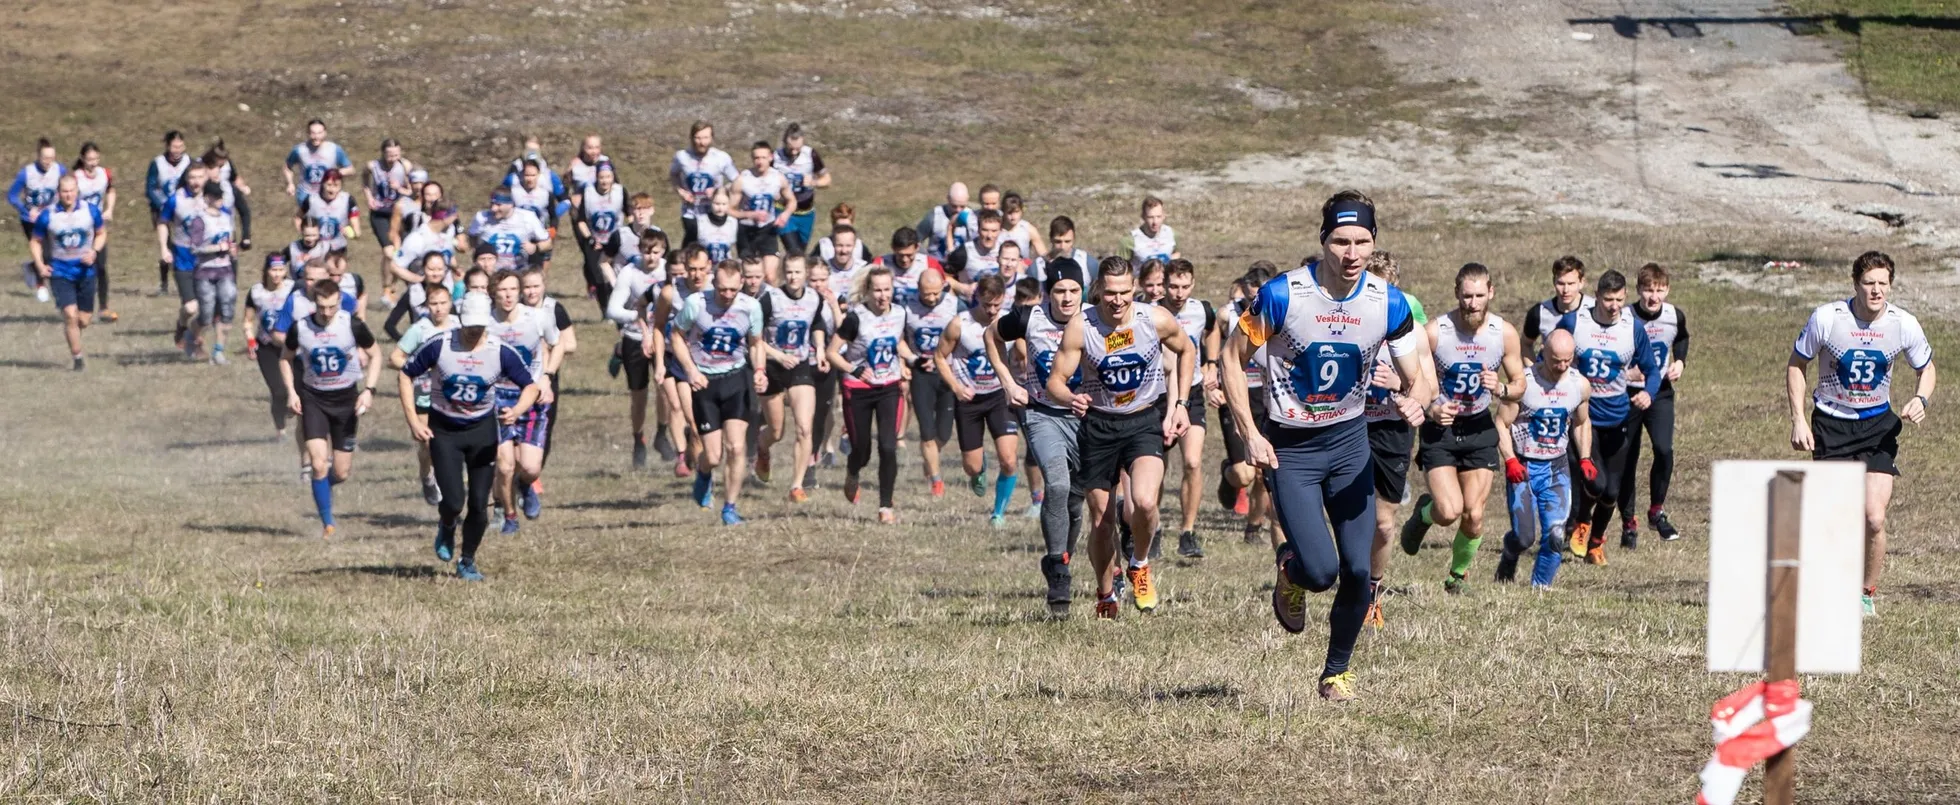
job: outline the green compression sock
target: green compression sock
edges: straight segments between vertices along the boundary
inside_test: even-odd
[[[1416,514],[1420,521],[1425,525],[1434,525],[1431,513],[1431,509],[1433,506],[1433,502],[1427,502],[1416,510]]]
[[[1452,546],[1451,573],[1459,577],[1466,575],[1481,541],[1481,536],[1472,537],[1459,531],[1455,536]]]

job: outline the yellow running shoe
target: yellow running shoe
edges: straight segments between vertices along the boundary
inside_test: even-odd
[[[1155,590],[1150,567],[1146,565],[1142,567],[1131,567],[1126,572],[1126,577],[1132,590],[1134,606],[1141,612],[1152,612],[1158,604],[1158,596]]]
[[[1571,530],[1569,537],[1569,551],[1576,558],[1584,558],[1587,553],[1587,545],[1590,534],[1590,523],[1581,523]]]
[[[1277,622],[1289,633],[1298,634],[1303,632],[1305,627],[1305,606],[1308,593],[1306,588],[1293,583],[1286,573],[1285,564],[1294,556],[1291,545],[1282,546],[1277,562],[1277,569],[1272,600]]]
[[[1336,702],[1345,702],[1353,699],[1357,696],[1354,686],[1354,675],[1352,671],[1345,671],[1339,674],[1321,678],[1318,689],[1319,695],[1326,700]]]

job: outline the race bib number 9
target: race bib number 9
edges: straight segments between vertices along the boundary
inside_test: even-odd
[[[1294,363],[1291,379],[1296,396],[1302,403],[1313,404],[1333,403],[1348,397],[1360,382],[1362,357],[1359,345],[1343,343],[1315,342]]]

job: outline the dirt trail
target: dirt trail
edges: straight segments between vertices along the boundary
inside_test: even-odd
[[[1376,42],[1411,82],[1455,82],[1475,101],[1468,109],[1439,110],[1425,126],[1401,126],[1339,141],[1317,154],[1245,157],[1216,172],[1180,177],[1186,186],[1341,181],[1389,193],[1449,200],[1450,215],[1471,220],[1526,220],[1539,215],[1573,216],[1652,224],[1710,220],[1793,231],[1903,235],[1910,244],[1932,247],[1960,268],[1960,121],[1913,118],[1874,107],[1824,36],[1799,36],[1768,19],[1778,13],[1744,0],[1680,2],[1591,2],[1540,0],[1422,0],[1428,26],[1387,32]],[[1658,24],[1634,25],[1625,19],[1699,17],[1698,36],[1679,36]],[[1571,20],[1620,17],[1620,24]],[[1871,215],[1902,217],[1897,227]]]

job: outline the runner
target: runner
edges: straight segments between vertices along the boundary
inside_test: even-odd
[[[716,263],[737,258],[737,247],[740,241],[739,220],[732,213],[732,189],[718,187],[708,192],[709,205],[708,211],[695,218],[688,219],[687,228],[689,236],[705,248],[710,258]]]
[[[779,277],[778,238],[796,207],[795,195],[789,180],[773,167],[775,150],[767,141],[756,141],[750,148],[751,167],[739,173],[734,185],[735,194],[740,198],[738,253],[744,259],[762,259],[767,277]]]
[[[887,267],[893,275],[894,295],[895,304],[902,306],[918,298],[921,277],[928,273],[936,273],[945,278],[943,266],[938,259],[920,254],[920,240],[917,233],[907,227],[895,231],[891,241],[892,252],[880,258],[875,264]],[[861,282],[853,282],[853,289],[863,287]]]
[[[1178,555],[1192,559],[1204,558],[1203,544],[1195,529],[1202,495],[1207,396],[1217,393],[1220,338],[1216,314],[1210,303],[1193,297],[1195,268],[1190,261],[1178,258],[1169,261],[1166,272],[1166,297],[1157,304],[1172,314],[1198,354],[1200,373],[1180,380],[1190,389],[1185,397],[1189,425],[1177,442],[1183,460],[1180,499],[1182,517],[1178,543]]]
[[[876,258],[867,242],[856,236],[854,206],[848,203],[838,203],[829,213],[832,230],[831,235],[817,241],[813,253],[825,262],[841,265],[848,264],[862,265],[872,263]],[[836,234],[847,227],[853,234],[851,245],[840,251],[848,256],[855,251],[857,257],[841,261],[836,257],[840,252],[835,241]]]
[[[1263,476],[1249,461],[1245,443],[1235,422],[1229,406],[1224,404],[1222,387],[1213,392],[1213,404],[1218,408],[1226,456],[1221,464],[1218,497],[1220,505],[1246,517],[1243,538],[1246,544],[1274,543],[1271,547],[1277,548],[1277,536],[1270,524],[1271,504]],[[1245,274],[1234,281],[1232,301],[1218,314],[1221,343],[1230,339],[1237,329],[1240,315],[1249,307],[1258,289],[1278,274],[1277,267],[1267,260],[1253,262]],[[1249,401],[1255,429],[1268,419],[1264,386],[1263,355],[1255,350],[1243,366],[1249,390]]]
[[[189,243],[193,261],[191,270],[177,272],[180,287],[188,281],[194,297],[187,309],[195,318],[184,317],[183,347],[186,358],[195,361],[205,328],[213,329],[209,361],[215,365],[226,365],[225,344],[230,322],[234,319],[237,292],[236,277],[237,244],[234,239],[234,223],[231,210],[226,203],[225,186],[214,180],[206,180],[202,192],[202,201],[194,215],[187,220]]]
[[[726,188],[738,178],[738,171],[727,153],[714,147],[713,126],[705,120],[697,120],[690,128],[690,147],[677,152],[670,166],[669,180],[681,202],[682,248],[696,243],[700,238],[696,220],[710,216],[713,191]],[[726,257],[715,257],[716,262]]]
[[[228,190],[228,203],[233,207],[238,221],[240,251],[249,251],[252,247],[252,213],[249,200],[252,190],[232,164],[224,140],[220,138],[212,144],[202,156],[201,161],[210,172],[210,177],[224,184]]]
[[[946,203],[935,207],[929,212],[916,233],[925,237],[928,257],[942,261],[950,254],[964,244],[973,212],[969,206],[969,190],[963,182],[955,182],[949,187]]]
[[[681,435],[681,453],[677,456],[674,471],[676,477],[687,477],[694,473],[693,465],[698,465],[702,441],[696,423],[689,380],[677,355],[688,348],[686,340],[678,334],[674,325],[687,298],[709,286],[714,266],[705,247],[699,244],[682,247],[679,255],[680,273],[658,291],[658,296],[650,310],[648,325],[643,331],[643,345],[654,362],[654,376],[661,379],[663,397],[670,409],[670,421],[685,425]]]
[[[1632,310],[1638,322],[1646,332],[1650,348],[1656,351],[1655,366],[1664,367],[1661,385],[1648,408],[1632,411],[1627,426],[1631,439],[1619,491],[1619,508],[1623,515],[1622,546],[1630,549],[1637,544],[1638,523],[1632,515],[1640,450],[1640,434],[1644,428],[1654,452],[1649,478],[1648,526],[1664,541],[1678,540],[1680,534],[1665,513],[1664,504],[1671,482],[1674,459],[1674,382],[1682,375],[1688,351],[1689,337],[1685,313],[1668,301],[1669,271],[1655,263],[1647,263],[1637,273],[1638,302]]]
[[[664,234],[664,230],[653,223],[655,211],[655,199],[650,193],[638,192],[627,198],[627,217],[619,232],[620,238],[619,251],[622,263],[636,260],[640,254],[640,239],[650,232]],[[669,250],[662,249],[663,257]],[[661,273],[664,279],[664,265]]]
[[[1370,465],[1363,411],[1368,393],[1368,371],[1378,350],[1386,348],[1403,383],[1396,405],[1410,423],[1422,421],[1418,399],[1430,398],[1420,358],[1422,346],[1413,314],[1400,291],[1364,270],[1375,243],[1375,207],[1365,195],[1351,190],[1336,194],[1323,205],[1318,258],[1261,286],[1225,349],[1223,368],[1227,400],[1252,464],[1265,470],[1285,542],[1277,551],[1278,568],[1273,599],[1276,618],[1288,632],[1304,632],[1307,592],[1339,587],[1329,617],[1329,647],[1317,691],[1323,698],[1342,702],[1355,696],[1351,654],[1369,604],[1369,561],[1375,511],[1372,485],[1362,480]],[[1262,424],[1253,420],[1243,363],[1254,350],[1264,347],[1269,419]]]
[[[1504,461],[1511,528],[1506,535],[1494,578],[1499,582],[1514,581],[1519,557],[1536,542],[1539,548],[1530,578],[1533,589],[1546,590],[1552,585],[1565,553],[1564,525],[1571,506],[1572,474],[1568,451],[1590,456],[1592,436],[1587,403],[1591,386],[1580,373],[1571,370],[1577,349],[1570,332],[1550,330],[1519,400],[1499,402],[1498,424],[1499,450]],[[1589,457],[1578,462],[1582,476],[1590,482],[1598,471]]]
[[[22,167],[17,173],[8,191],[7,200],[18,211],[23,237],[31,244],[37,239],[33,227],[43,211],[55,203],[58,184],[67,174],[67,168],[59,162],[56,150],[47,138],[41,138],[37,143],[35,160]],[[31,261],[23,265],[23,275],[39,302],[50,302],[51,294],[47,278],[39,274],[35,264]]]
[[[391,212],[390,230],[393,249],[399,249],[409,235],[422,225],[435,210],[450,207],[445,200],[445,191],[441,183],[430,181],[426,170],[418,168],[410,171],[409,176],[412,203],[397,203]]]
[[[1931,346],[1915,316],[1889,302],[1897,267],[1888,255],[1872,250],[1859,256],[1852,265],[1853,297],[1817,306],[1795,341],[1787,370],[1793,449],[1810,451],[1815,460],[1862,460],[1865,464],[1865,549],[1863,602],[1865,617],[1874,617],[1877,588],[1885,564],[1886,520],[1895,480],[1901,419],[1920,425],[1937,384]],[[1914,396],[1894,413],[1890,402],[1895,363],[1901,355],[1917,375]],[[1806,371],[1812,361],[1821,359],[1818,385],[1805,406]],[[1813,408],[1808,426],[1804,421],[1805,407]]]
[[[542,268],[532,267],[520,272],[523,304],[539,311],[552,320],[559,333],[559,342],[554,350],[559,366],[549,369],[545,374],[553,399],[545,408],[545,439],[540,471],[548,465],[553,449],[555,426],[563,418],[564,404],[561,393],[560,372],[565,361],[578,350],[578,342],[576,330],[567,308],[545,292],[545,276]],[[534,499],[544,494],[541,476],[532,479],[531,488]]]
[[[800,471],[804,488],[808,491],[817,488],[814,471],[818,466],[835,467],[837,447],[831,428],[838,403],[838,392],[841,374],[827,361],[827,348],[817,355],[815,369],[813,431],[813,456]],[[812,262],[809,268],[809,284],[820,297],[820,308],[827,343],[834,334],[836,325],[843,317],[835,276],[823,260]]]
[[[764,266],[761,260],[753,258],[740,260],[742,268],[742,282],[740,292],[745,295],[758,300],[764,289],[769,286]]]
[[[1075,262],[1079,266],[1088,266],[1097,264],[1086,250],[1076,247],[1075,226],[1071,218],[1067,216],[1058,216],[1050,221],[1048,237],[1050,244],[1048,253],[1033,260],[1031,275],[1038,281],[1045,283],[1048,273],[1047,267],[1051,258],[1067,257]]]
[[[527,254],[524,263],[540,267],[548,272],[553,255],[560,218],[567,211],[570,202],[566,188],[556,173],[551,172],[541,156],[531,151],[521,161],[505,188],[516,210],[534,218],[550,240]],[[589,288],[588,293],[596,293],[596,289]]]
[[[1149,196],[1141,204],[1141,224],[1130,233],[1130,259],[1137,264],[1154,259],[1165,263],[1181,257],[1174,232],[1165,222],[1166,217],[1164,201],[1154,196]]]
[[[291,413],[300,418],[301,431],[312,468],[311,492],[323,525],[322,540],[331,539],[335,532],[332,489],[350,477],[359,417],[371,407],[375,386],[379,380],[380,352],[367,325],[336,307],[341,290],[337,284],[324,279],[307,287],[314,304],[314,312],[300,319],[285,336],[279,370]],[[303,372],[296,383],[295,365]]]
[[[392,252],[391,273],[402,281],[415,280],[409,286],[425,281],[427,261],[432,257],[440,257],[446,273],[453,268],[458,238],[454,225],[456,214],[454,208],[440,207],[423,216],[422,222],[402,240],[397,249]]]
[[[1025,218],[1025,200],[1016,192],[1007,192],[1002,199],[1001,210],[1003,221],[1003,236],[1006,240],[1017,243],[1022,255],[1030,259],[1046,257],[1048,253],[1048,246],[1033,223]]]
[[[616,359],[625,373],[629,397],[629,420],[633,436],[632,467],[636,470],[645,469],[647,462],[646,415],[653,364],[641,323],[646,319],[647,299],[666,279],[665,256],[668,244],[665,233],[653,227],[637,240],[638,254],[621,267],[606,308],[607,318],[617,324],[620,330],[620,340],[615,350]],[[668,451],[674,450],[669,442]]]
[[[347,254],[345,248],[328,251],[326,262],[329,272],[329,277],[339,284],[343,292],[357,299],[357,306],[354,312],[355,317],[365,320],[367,314],[368,302],[363,278],[348,270]]]
[[[77,177],[70,175],[59,178],[55,200],[40,209],[33,222],[28,244],[31,261],[39,277],[52,289],[52,297],[64,320],[64,336],[71,353],[73,371],[85,370],[85,360],[81,337],[82,330],[89,326],[92,313],[95,309],[95,273],[103,268],[98,265],[100,250],[106,238],[105,217],[96,204],[81,202]]]
[[[1084,286],[1084,270],[1069,257],[1061,257],[1050,263],[1044,290],[1045,299],[1036,304],[1018,305],[988,327],[987,358],[996,367],[1009,365],[1010,344],[1025,356],[1018,372],[996,372],[1009,405],[1022,407],[1021,426],[1027,435],[1030,453],[1040,467],[1044,491],[1040,517],[1045,550],[1039,564],[1047,587],[1047,607],[1052,617],[1066,617],[1070,612],[1072,579],[1070,563],[1081,530],[1085,486],[1072,483],[1080,466],[1078,436],[1082,419],[1067,405],[1048,395],[1049,378],[1066,327],[1077,318]],[[1081,384],[1080,370],[1065,376],[1071,390]]]
[[[746,439],[754,394],[766,388],[762,311],[757,300],[741,293],[741,265],[725,260],[715,267],[712,290],[695,291],[685,299],[675,320],[675,334],[684,346],[675,354],[692,390],[693,419],[702,444],[693,487],[693,498],[703,509],[713,504],[713,476],[716,469],[726,465],[721,523],[731,526],[745,524],[736,508],[746,471]]]
[[[1417,429],[1404,415],[1397,394],[1405,382],[1389,356],[1377,350],[1363,415],[1367,425],[1373,467],[1372,471],[1375,494],[1375,530],[1370,557],[1369,606],[1362,623],[1379,628],[1384,625],[1382,593],[1383,581],[1396,537],[1396,521],[1400,505],[1408,501],[1408,481],[1411,456],[1417,445]],[[1432,389],[1439,387],[1427,337],[1428,318],[1422,304],[1412,294],[1402,294],[1415,322],[1414,338],[1419,347],[1417,354],[1424,373],[1422,387]],[[1367,271],[1399,291],[1400,266],[1388,250],[1374,251],[1367,260]],[[1415,402],[1426,413],[1428,409],[1419,397]]]
[[[793,252],[783,265],[783,285],[764,288],[759,300],[763,324],[767,387],[762,391],[766,426],[757,452],[755,474],[765,483],[770,480],[770,449],[783,438],[785,427],[785,399],[797,430],[791,456],[791,487],[788,494],[791,501],[800,504],[809,500],[802,481],[814,448],[814,430],[816,369],[820,356],[825,355],[825,330],[831,320],[824,312],[825,302],[822,295],[808,286],[808,257]]]
[[[146,173],[145,194],[149,204],[153,228],[167,223],[163,213],[165,206],[176,192],[183,175],[193,162],[186,153],[185,141],[180,132],[172,129],[163,135],[164,152],[152,160]],[[168,256],[166,247],[164,257],[158,261],[159,283],[156,295],[160,296],[169,292],[174,263]]]
[[[568,182],[570,192],[574,194],[579,193],[596,183],[598,168],[602,163],[610,164],[611,160],[604,154],[602,139],[598,134],[588,134],[581,141],[580,151],[568,161],[563,177]]]
[[[939,347],[943,332],[964,309],[960,299],[946,292],[947,279],[938,272],[927,272],[918,279],[916,298],[904,303],[906,340],[913,355],[908,391],[912,406],[917,415],[923,472],[929,483],[931,497],[943,497],[945,485],[941,475],[940,452],[953,436],[955,399],[946,379],[936,369],[933,356]]]
[[[290,268],[283,253],[273,252],[266,255],[260,281],[249,290],[246,296],[247,315],[243,318],[248,356],[257,363],[269,394],[269,408],[278,439],[286,436],[288,400],[279,365],[282,359],[283,345],[274,328],[280,309],[294,289]]]
[[[517,422],[506,423],[498,436],[496,497],[503,510],[503,535],[519,531],[517,512],[520,506],[526,518],[534,520],[541,515],[541,501],[531,485],[542,472],[544,449],[548,439],[548,425],[555,394],[545,376],[557,370],[562,357],[560,332],[551,314],[522,303],[522,278],[517,271],[501,270],[491,278],[493,309],[489,333],[493,338],[514,348],[524,361],[526,372],[540,388],[536,401]],[[513,381],[495,386],[498,406],[513,407],[524,389]]]
[[[1034,459],[1032,445],[1023,454],[1023,470],[1026,480],[1023,485],[1029,493],[1030,505],[1023,513],[1023,517],[1040,522],[1046,484],[1041,465]],[[1043,300],[1041,284],[1025,274],[1012,285],[1012,307],[1022,307],[1040,304]],[[1029,358],[1024,344],[1018,344],[1006,350],[1003,363],[996,365],[996,376],[1019,376],[1025,371]],[[1009,405],[1018,425],[1025,429],[1022,406]]]
[[[816,189],[829,187],[832,179],[822,158],[814,148],[809,146],[800,123],[791,122],[783,132],[783,147],[774,152],[773,165],[788,181],[795,198],[794,210],[781,234],[784,253],[792,255],[805,253],[813,234]]]
[[[327,139],[326,125],[318,118],[308,121],[305,141],[296,145],[289,153],[282,168],[285,184],[285,192],[294,199],[301,209],[305,209],[308,196],[319,192],[328,171],[349,171],[354,166],[345,150]]]
[[[415,166],[403,158],[400,144],[393,137],[381,141],[381,158],[369,162],[365,168],[363,192],[369,215],[369,227],[381,251],[379,268],[383,281],[383,307],[391,307],[395,301],[395,280],[389,255],[400,245],[392,228],[397,204],[416,199],[408,177]]]
[[[113,222],[117,196],[112,173],[108,168],[102,165],[100,149],[94,142],[85,142],[79,151],[77,160],[72,167],[72,173],[76,177],[80,204],[95,206],[101,213],[104,227]],[[108,244],[105,232],[96,245],[97,252],[94,265],[95,287],[88,292],[96,295],[95,318],[113,324],[120,318],[109,306],[110,285]]]
[[[977,223],[972,237],[954,251],[945,262],[945,268],[954,292],[960,299],[972,299],[974,284],[982,277],[999,274],[1002,219],[998,210],[982,210],[976,214]]]
[[[834,227],[832,234],[819,244],[831,244],[832,248],[819,260],[829,273],[830,281],[828,288],[835,290],[837,296],[847,300],[858,273],[873,262],[868,246],[861,241],[855,228],[849,224],[839,224]]]
[[[898,466],[899,409],[903,406],[902,383],[910,378],[910,364],[916,359],[904,337],[907,314],[905,308],[894,303],[894,280],[891,267],[876,264],[860,273],[852,297],[855,301],[839,323],[827,354],[830,364],[842,373],[842,394],[846,432],[851,445],[843,491],[845,499],[855,505],[859,498],[859,474],[870,461],[872,450],[871,429],[876,422],[878,460],[879,524],[897,524],[893,498]]]
[[[1135,509],[1128,520],[1135,540],[1125,574],[1138,611],[1152,612],[1159,602],[1147,556],[1158,525],[1157,494],[1162,482],[1164,448],[1182,436],[1188,425],[1184,396],[1188,389],[1166,379],[1196,377],[1197,351],[1190,347],[1175,317],[1159,307],[1135,304],[1135,267],[1128,261],[1115,257],[1100,264],[1096,286],[1099,303],[1068,322],[1046,383],[1048,397],[1084,417],[1078,437],[1080,466],[1075,478],[1085,486],[1090,522],[1090,555],[1098,576],[1097,617],[1112,619],[1119,613],[1114,584],[1119,569],[1112,489],[1125,471],[1130,479],[1129,499]],[[1070,388],[1068,382],[1078,368],[1085,368],[1081,394]],[[1176,354],[1177,363],[1166,370],[1163,350]]]
[[[167,261],[172,270],[170,278],[174,279],[180,303],[174,340],[179,349],[186,348],[185,332],[188,322],[196,313],[196,289],[191,273],[196,267],[196,257],[193,251],[193,227],[204,203],[202,191],[209,171],[200,164],[192,163],[181,175],[175,188],[170,190],[157,213],[156,236],[160,260]]]
[[[452,286],[450,278],[452,274],[442,253],[430,252],[423,257],[421,281],[408,286],[384,322],[384,331],[389,338],[398,342],[405,338],[406,328],[430,315],[429,300],[437,290],[448,290],[452,300],[458,289]],[[402,351],[412,353],[412,349]]]
[[[990,525],[997,529],[1006,527],[1006,510],[1018,481],[1020,428],[986,349],[987,329],[997,319],[1006,295],[1006,286],[999,274],[980,278],[975,285],[975,307],[961,311],[946,327],[933,354],[937,373],[950,388],[963,465],[976,498],[987,495],[984,473],[984,437],[991,432],[999,464],[993,487],[993,507]]]
[[[472,292],[458,305],[459,330],[429,339],[402,369],[397,386],[403,413],[414,439],[428,444],[440,493],[439,524],[434,548],[438,560],[448,563],[455,554],[455,530],[460,517],[463,534],[457,577],[469,582],[485,579],[476,564],[476,553],[488,524],[488,502],[497,462],[500,426],[515,426],[543,393],[516,350],[486,334],[493,321],[489,298]],[[426,425],[414,410],[416,379],[433,372],[431,408]],[[491,389],[505,384],[521,389],[511,405],[498,407]]]
[[[574,204],[577,239],[583,253],[584,278],[589,290],[600,303],[602,312],[610,300],[617,273],[616,267],[621,251],[620,229],[624,221],[626,192],[617,182],[615,169],[610,161],[602,161],[593,167],[593,182],[579,190]]]
[[[1589,308],[1595,303],[1593,297],[1584,293],[1585,275],[1585,264],[1575,256],[1567,255],[1559,258],[1552,263],[1553,296],[1528,310],[1520,329],[1521,347],[1524,353],[1534,353],[1537,340],[1552,331],[1566,314],[1575,310]]]
[[[316,223],[320,229],[320,237],[330,251],[346,251],[350,238],[359,238],[358,210],[351,195],[342,192],[342,174],[338,169],[326,171],[315,190],[304,197],[294,219],[295,231],[302,230],[307,222]]]
[[[285,255],[289,265],[303,266],[315,260],[325,260],[331,252],[331,248],[323,239],[321,235],[322,226],[318,222],[309,220],[301,223],[298,238],[286,246]]]
[[[390,353],[390,365],[399,369],[429,340],[443,337],[457,328],[457,319],[451,315],[453,289],[443,284],[425,286],[426,316],[417,319],[397,340],[396,348]],[[425,502],[431,506],[439,506],[441,499],[440,488],[437,483],[428,443],[417,441],[418,468]],[[415,380],[414,410],[420,422],[426,427],[434,390],[431,376],[425,375]]]
[[[1557,327],[1574,333],[1579,371],[1592,384],[1587,410],[1593,433],[1591,459],[1600,471],[1596,484],[1590,476],[1580,490],[1578,518],[1589,518],[1589,528],[1570,528],[1570,547],[1575,556],[1582,555],[1589,564],[1606,565],[1603,543],[1611,520],[1622,474],[1632,471],[1626,460],[1632,436],[1627,426],[1631,410],[1648,408],[1664,376],[1648,341],[1647,333],[1632,316],[1623,315],[1627,297],[1625,277],[1619,271],[1608,269],[1598,280],[1594,307],[1565,313]],[[1642,388],[1630,394],[1629,368],[1637,367],[1644,380]],[[1630,551],[1635,546],[1629,543],[1622,546]]]
[[[500,271],[514,270],[527,263],[538,254],[550,250],[552,239],[542,223],[531,211],[518,209],[507,189],[500,189],[490,195],[490,209],[476,213],[467,231],[470,242],[477,247],[489,246],[496,256],[496,268]]]
[[[1460,594],[1467,591],[1466,575],[1481,541],[1485,505],[1500,461],[1497,429],[1491,414],[1494,401],[1516,401],[1524,388],[1525,376],[1516,329],[1490,310],[1495,288],[1488,267],[1470,262],[1459,269],[1454,282],[1456,309],[1428,323],[1427,331],[1441,391],[1429,405],[1420,435],[1418,463],[1425,476],[1429,491],[1420,496],[1400,535],[1401,550],[1412,556],[1419,551],[1429,525],[1457,525],[1449,574],[1443,585],[1447,593]]]

